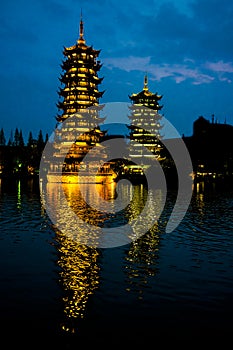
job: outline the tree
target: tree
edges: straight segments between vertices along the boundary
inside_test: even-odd
[[[37,146],[38,150],[42,150],[44,147],[44,142],[43,137],[42,130],[40,130],[38,136],[37,142]]]
[[[49,138],[48,133],[46,133],[45,140],[45,145],[47,143]]]
[[[22,130],[20,130],[19,135],[19,145],[20,147],[24,147],[24,141],[22,133]]]
[[[16,127],[15,131],[14,136],[13,146],[19,146],[19,131],[17,127]]]
[[[30,130],[27,144],[28,147],[32,147],[34,143],[33,136],[32,137],[32,133]]]
[[[0,133],[0,146],[5,146],[6,142],[6,141],[3,128],[1,128]]]
[[[8,142],[8,146],[12,146],[13,144],[13,131],[11,130],[10,136]]]

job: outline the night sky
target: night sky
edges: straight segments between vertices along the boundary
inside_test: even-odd
[[[144,76],[147,71],[150,91],[163,95],[161,102],[163,108],[161,112],[177,129],[179,133],[189,137],[192,133],[193,122],[201,115],[210,120],[213,113],[218,122],[233,124],[233,1],[225,0],[155,0],[134,1],[130,0],[107,1],[101,0],[90,1],[72,0],[12,0],[1,2],[0,42],[1,46],[0,61],[0,86],[1,92],[0,103],[1,113],[0,128],[4,128],[6,136],[17,127],[22,130],[26,140],[30,130],[36,138],[40,129],[45,133],[51,134],[56,124],[56,120],[58,96],[57,92],[60,86],[59,77],[62,71],[60,65],[63,58],[63,46],[73,46],[78,38],[80,14],[82,8],[86,44],[101,50],[99,58],[103,65],[99,73],[104,79],[99,89],[106,91],[99,103],[116,102],[129,102],[129,95],[142,90]]]

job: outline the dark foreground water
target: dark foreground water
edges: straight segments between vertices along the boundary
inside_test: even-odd
[[[169,192],[165,208],[158,223],[149,232],[130,244],[112,248],[92,248],[75,242],[53,226],[41,203],[38,181],[1,181],[0,194],[0,217],[1,221],[0,234],[0,323],[1,339],[6,339],[9,347],[11,342],[32,349],[41,342],[44,349],[50,348],[77,349],[92,343],[111,348],[118,343],[122,347],[127,339],[131,345],[141,341],[145,345],[151,340],[153,349],[168,341],[174,344],[185,344],[189,349],[195,340],[201,347],[205,339],[208,343],[218,341],[222,344],[231,338],[233,328],[233,193],[229,191],[215,191],[204,193],[195,193],[185,217],[176,229],[171,233],[165,233],[165,228],[175,196],[173,192]],[[142,204],[141,200],[135,203],[135,212]],[[134,189],[144,196],[143,190]],[[64,216],[64,221],[69,225],[69,220]],[[67,199],[71,194],[68,186]]]

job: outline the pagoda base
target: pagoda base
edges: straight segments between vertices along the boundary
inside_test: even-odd
[[[51,173],[51,172],[47,174],[47,182],[52,183],[60,183],[75,184],[79,183],[86,184],[101,184],[110,183],[114,182],[116,178],[116,174],[114,173],[104,173],[93,175],[87,174],[83,174],[83,172],[81,176],[78,172],[76,172],[59,174],[61,173]]]

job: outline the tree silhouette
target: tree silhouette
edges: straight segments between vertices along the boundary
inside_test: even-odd
[[[28,147],[32,147],[34,143],[33,136],[32,137],[32,132],[30,131],[29,133],[27,145]]]
[[[12,146],[13,144],[13,131],[11,130],[10,136],[8,142],[8,146]]]
[[[0,146],[5,146],[6,142],[6,141],[3,128],[1,128],[0,133]]]
[[[13,146],[19,146],[19,131],[17,127],[16,127],[14,135]]]
[[[24,147],[24,141],[23,137],[22,130],[20,130],[18,139],[19,145],[20,147]]]
[[[37,147],[40,152],[44,147],[44,142],[43,137],[42,130],[40,130],[38,136],[37,143]]]

